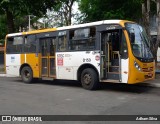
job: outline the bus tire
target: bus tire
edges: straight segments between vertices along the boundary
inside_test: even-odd
[[[32,69],[28,66],[26,66],[22,68],[21,73],[21,77],[23,82],[27,83],[31,83],[33,80],[33,74]]]
[[[98,80],[98,76],[95,70],[91,68],[86,68],[88,69],[84,69],[82,72],[81,77],[81,83],[83,87],[84,88],[88,90],[96,90],[98,87],[99,81]]]

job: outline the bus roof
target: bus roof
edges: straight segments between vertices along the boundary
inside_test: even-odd
[[[104,21],[100,21],[88,23],[74,25],[61,27],[57,28],[52,28],[37,30],[30,31],[28,32],[14,33],[6,35],[9,37],[14,36],[16,36],[28,34],[33,34],[38,33],[49,32],[59,30],[64,30],[78,28],[90,26],[100,25],[105,24],[120,24],[122,22],[129,22],[131,21],[121,20],[102,20]]]
[[[102,20],[104,21],[99,21],[95,22],[87,23],[75,25],[62,27],[57,28],[57,30],[62,30],[75,28],[79,28],[83,27],[92,26],[104,24],[118,24],[123,20]]]
[[[47,29],[42,29],[36,30],[25,32],[16,33],[12,33],[7,35],[8,37],[17,36],[29,34],[34,34],[38,33],[49,32],[57,30],[57,28],[49,28]]]

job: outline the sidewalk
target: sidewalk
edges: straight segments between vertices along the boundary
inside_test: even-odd
[[[160,87],[160,74],[156,74],[155,80],[153,80],[150,84],[154,87]]]
[[[160,77],[158,80],[156,77],[156,79],[149,81],[144,82],[143,85],[154,87],[160,88]]]
[[[0,74],[4,74],[4,65],[1,65],[0,63]]]
[[[4,65],[0,64],[0,77],[14,77],[11,75],[6,75],[4,71]]]
[[[7,76],[3,70],[2,72],[0,68],[0,77],[7,77]]]

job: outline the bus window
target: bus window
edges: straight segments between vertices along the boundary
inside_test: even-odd
[[[127,59],[128,57],[128,51],[126,39],[124,34],[121,30],[122,37],[121,35],[122,38],[121,39],[120,49],[121,59]]]
[[[54,56],[55,55],[56,47],[56,38],[54,38],[52,39],[51,40],[49,47],[50,45],[50,56]]]
[[[35,53],[36,51],[36,36],[34,35],[29,35],[25,37],[24,51],[26,53]]]
[[[95,27],[90,27],[92,28],[88,28],[80,29],[72,30],[68,33],[70,34],[69,39],[70,39],[69,44],[69,49],[72,50],[94,50],[95,48],[95,39],[96,31]]]
[[[58,34],[58,51],[66,51],[67,49],[67,32],[65,31],[60,31]]]
[[[138,58],[142,58],[153,59],[153,56],[151,51],[149,47],[149,42],[150,42],[146,34],[146,33],[142,27],[136,24],[126,23],[126,28],[129,36],[132,49],[134,56]],[[133,35],[130,35],[131,34]]]
[[[7,40],[7,48],[6,52],[9,53],[21,53],[23,49],[23,37],[21,36],[17,36],[19,37],[9,37]]]
[[[41,41],[41,46],[42,56],[47,56],[47,50],[48,52],[47,43],[45,39]]]
[[[58,50],[61,51],[65,51],[66,49],[66,45],[67,41],[66,40],[66,36],[60,36],[58,39]]]

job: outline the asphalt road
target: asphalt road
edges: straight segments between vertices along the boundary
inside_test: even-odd
[[[32,84],[26,84],[22,82],[19,78],[12,78],[0,77],[0,115],[60,115],[160,115],[160,88],[156,88],[148,86],[131,85],[117,84],[103,84],[99,90],[95,91],[89,91],[82,88],[77,82],[71,81],[53,81],[55,82],[47,81],[42,81]],[[141,124],[149,124],[152,122],[146,122],[138,122]],[[91,122],[75,122],[77,123],[90,124]],[[104,122],[93,122],[94,124],[101,123],[106,123]],[[129,122],[122,122],[122,124],[126,124]],[[56,123],[61,124],[61,122],[53,122]],[[155,124],[159,124],[159,122],[154,122]],[[65,123],[72,123],[70,122],[62,122]],[[134,121],[129,123],[135,123]]]

